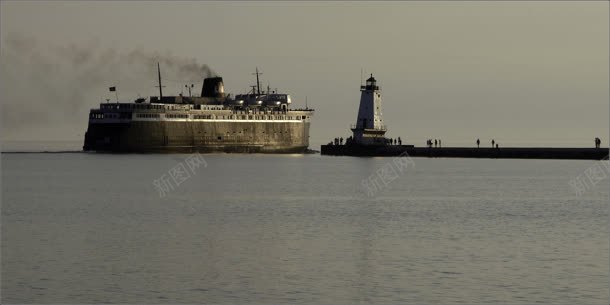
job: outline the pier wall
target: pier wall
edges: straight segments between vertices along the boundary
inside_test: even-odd
[[[504,158],[527,159],[569,159],[592,160],[599,160],[607,158],[609,153],[609,148],[533,148],[528,147],[492,148],[445,147],[441,148],[416,147],[405,145],[375,146],[340,145],[321,145],[321,155],[374,157],[377,156],[397,156],[405,153],[412,157],[436,157],[477,158]]]

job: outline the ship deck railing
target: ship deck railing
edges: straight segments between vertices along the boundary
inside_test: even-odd
[[[128,112],[132,111],[145,112],[165,112],[169,111],[186,112],[224,111],[229,111],[234,114],[251,114],[255,113],[276,114],[285,114],[289,112],[314,112],[314,110],[309,108],[289,109],[269,108],[271,109],[260,109],[256,108],[252,109],[240,109],[216,107],[200,108],[189,107],[189,105],[176,105],[154,104],[115,103],[105,103],[100,105],[99,111],[109,111]],[[92,109],[93,112],[98,109]]]

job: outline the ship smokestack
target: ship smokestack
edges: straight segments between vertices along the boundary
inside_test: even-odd
[[[205,78],[203,84],[201,96],[203,97],[222,98],[224,97],[224,86],[222,77],[212,77],[210,78]]]

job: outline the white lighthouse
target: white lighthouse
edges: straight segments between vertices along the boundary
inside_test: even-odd
[[[371,74],[370,78],[366,80],[366,85],[361,87],[361,96],[358,114],[356,124],[351,126],[354,142],[358,144],[367,145],[385,145],[385,138],[384,136],[387,130],[383,123],[381,104],[381,97],[380,88],[377,86],[375,78]]]

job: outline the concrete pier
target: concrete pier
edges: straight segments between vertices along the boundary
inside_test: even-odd
[[[609,148],[545,148],[523,147],[490,148],[462,147],[445,147],[439,148],[417,147],[409,145],[389,145],[385,146],[363,145],[321,145],[321,155],[346,156],[361,156],[365,157],[386,156],[397,156],[405,153],[412,157],[441,157],[446,158],[450,157],[461,158],[498,158],[529,159],[564,159],[587,160],[600,160],[608,158]]]

